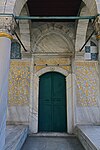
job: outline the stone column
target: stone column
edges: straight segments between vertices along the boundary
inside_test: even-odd
[[[7,19],[7,21],[9,20],[6,18],[0,18],[0,150],[4,150],[5,138],[6,121],[7,104],[8,94],[8,76],[9,70],[10,54],[11,44],[12,34],[11,36],[9,32],[10,26],[8,26],[8,22],[7,23],[5,19]]]
[[[11,42],[12,36],[7,33],[3,32],[0,32],[0,141],[1,145],[0,143],[1,150],[2,150],[5,142],[5,134],[6,122],[6,118],[7,102],[8,84],[8,80],[9,64],[10,56]]]

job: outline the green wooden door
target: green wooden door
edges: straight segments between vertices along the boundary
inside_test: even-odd
[[[66,87],[65,76],[62,75],[62,74],[54,72],[50,72],[45,74],[40,77],[39,94],[39,131],[44,132],[66,132],[67,128],[66,117]]]

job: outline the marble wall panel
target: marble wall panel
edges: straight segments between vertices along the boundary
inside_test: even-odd
[[[10,106],[12,107],[8,107],[7,112],[7,123],[10,124],[23,124],[21,123],[25,124],[28,124],[29,118],[29,106]]]
[[[75,63],[76,67],[75,78],[75,82],[76,86],[74,86],[76,92],[76,96],[74,92],[74,96],[76,100],[75,103],[75,124],[100,124],[100,108],[99,91],[99,77],[98,66],[98,62],[94,61],[90,62],[82,61],[84,62],[77,62]]]
[[[7,122],[10,123],[22,123],[27,124],[29,119],[29,107],[30,91],[30,63],[29,61],[17,60],[12,60],[10,64],[9,80],[8,97],[8,101],[7,118]]]
[[[10,66],[9,81],[8,100],[9,98],[8,102],[9,106],[27,105],[29,104],[30,88],[30,62],[24,61],[17,61],[13,60],[15,61],[11,61]]]
[[[80,106],[97,106],[98,96],[98,89],[99,85],[98,82],[99,84],[98,71],[98,63],[96,62],[76,62],[76,77],[77,93],[77,105]]]

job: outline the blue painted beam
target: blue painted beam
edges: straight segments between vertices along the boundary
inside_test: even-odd
[[[41,17],[35,16],[15,16],[15,19],[18,20],[52,20],[50,19],[59,20],[73,20],[86,19],[95,19],[95,16],[45,16]]]
[[[0,16],[11,17],[11,16],[15,18],[17,20],[49,20],[53,19],[58,20],[76,20],[83,19],[81,20],[86,19],[94,19],[98,16],[100,16],[100,14],[98,14],[95,16],[42,16],[44,17],[36,16],[15,16],[14,14],[6,13],[0,13]]]

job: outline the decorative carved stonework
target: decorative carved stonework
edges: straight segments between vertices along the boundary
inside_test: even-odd
[[[10,16],[5,17],[7,16],[1,16],[0,19],[0,30],[1,32],[5,32],[13,34],[13,32],[16,26],[16,23],[14,17]]]
[[[99,37],[100,40],[100,17],[99,15],[96,19],[94,24],[96,33],[97,33],[97,39]]]

